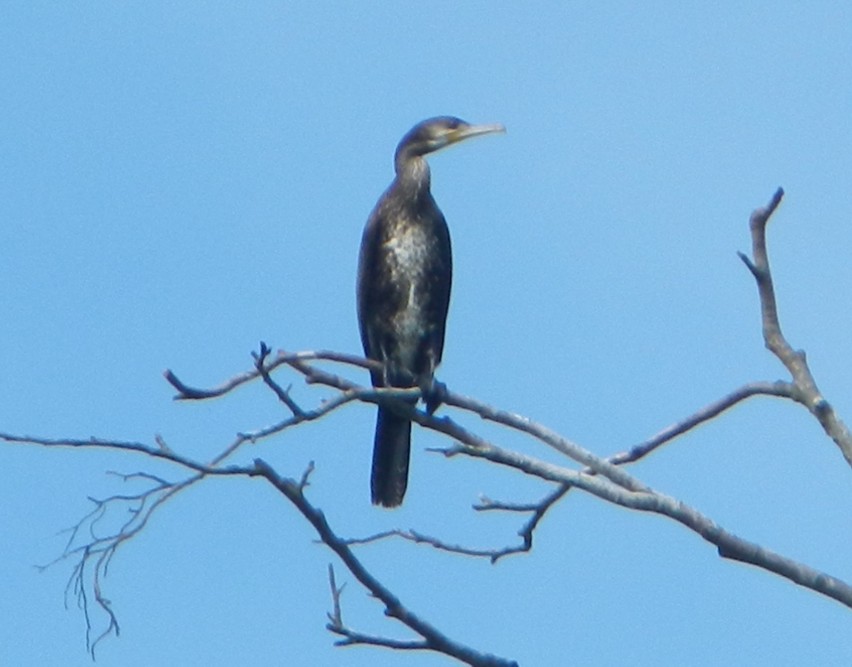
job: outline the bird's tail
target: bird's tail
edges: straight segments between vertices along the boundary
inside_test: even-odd
[[[410,452],[411,421],[398,415],[389,409],[379,407],[375,435],[371,479],[372,504],[388,507],[396,507],[401,505],[407,486]]]

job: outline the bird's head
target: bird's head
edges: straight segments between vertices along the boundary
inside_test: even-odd
[[[458,118],[450,116],[442,116],[425,120],[414,126],[401,140],[396,151],[396,162],[413,157],[420,157],[472,137],[498,132],[505,132],[505,127],[499,124],[472,125]]]

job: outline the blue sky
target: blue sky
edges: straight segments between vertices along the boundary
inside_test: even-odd
[[[783,326],[794,347],[804,347],[820,387],[841,415],[852,421],[849,344],[852,231],[852,9],[843,3],[533,3],[252,3],[248,6],[150,2],[105,4],[5,3],[0,11],[0,407],[0,431],[38,435],[152,440],[159,433],[179,452],[209,459],[239,432],[271,424],[283,416],[273,397],[253,386],[210,404],[176,404],[160,373],[168,367],[193,384],[212,385],[248,367],[260,339],[276,348],[360,351],[354,308],[355,265],[363,222],[392,177],[393,147],[414,122],[439,113],[506,125],[508,132],[433,156],[433,191],[451,227],[456,270],[441,379],[453,389],[537,419],[603,456],[620,451],[748,381],[787,378],[762,345],[756,289],[735,251],[749,249],[748,215],[782,185],[788,194],[770,227],[770,248]],[[359,555],[410,607],[462,642],[530,665],[851,664],[850,610],[769,574],[719,559],[713,548],[678,525],[573,493],[540,526],[532,553],[491,565],[395,541],[361,548]],[[144,533],[118,553],[105,585],[123,632],[99,645],[98,665],[398,664],[399,657],[371,648],[337,649],[324,627],[329,598],[325,567],[334,559],[290,506],[260,481],[212,480],[178,497],[158,512]],[[643,481],[698,508],[735,533],[845,579],[852,580],[852,488],[848,466],[808,413],[781,400],[755,399],[631,468]],[[90,509],[87,499],[129,490],[105,471],[151,471],[178,479],[181,471],[122,454],[2,445],[0,664],[87,665],[83,616],[61,600],[70,565],[34,570],[60,553],[65,529]],[[242,452],[239,462],[261,455],[284,475],[299,476],[311,459],[317,464],[309,494],[343,535],[365,535],[392,527],[413,528],[477,547],[512,543],[518,521],[469,511],[479,494],[510,501],[537,500],[547,487],[478,461],[445,460],[424,450],[445,443],[436,435],[416,428],[410,490],[401,511],[371,508],[368,480],[374,409],[351,405],[328,419]],[[345,620],[359,630],[407,638],[339,565]],[[462,416],[458,419],[505,445],[558,462],[544,447]],[[305,407],[329,395],[281,375]],[[409,655],[413,666],[452,664],[438,655]]]

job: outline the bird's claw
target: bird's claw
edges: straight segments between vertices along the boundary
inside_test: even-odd
[[[447,394],[447,389],[445,384],[434,379],[430,386],[423,391],[423,398],[425,403],[427,414],[432,415],[440,406],[444,401]]]

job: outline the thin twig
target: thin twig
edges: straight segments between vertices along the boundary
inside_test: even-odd
[[[630,450],[610,456],[607,460],[615,465],[621,465],[634,462],[651,453],[659,447],[688,432],[700,425],[711,420],[732,407],[749,398],[760,395],[789,398],[798,402],[802,401],[801,395],[796,386],[788,382],[779,381],[775,382],[755,382],[744,385],[731,393],[699,410],[688,417],[675,423],[664,429],[647,440],[634,446]]]
[[[257,369],[237,375],[216,387],[209,389],[203,389],[190,386],[180,380],[172,370],[168,369],[163,372],[165,379],[179,392],[173,399],[178,400],[204,400],[222,396],[236,388],[259,377],[260,373]],[[301,360],[325,360],[363,368],[369,370],[381,370],[382,365],[378,362],[355,355],[324,350],[290,353],[280,349],[275,357],[265,367],[268,373],[282,365]]]
[[[266,363],[271,351],[265,343],[261,342],[259,352],[252,355],[255,361],[255,368],[265,384],[273,391],[280,401],[287,406],[292,413],[294,417],[300,417],[304,415],[302,410],[289,395],[289,389],[285,390],[272,379],[269,373],[269,368]]]

